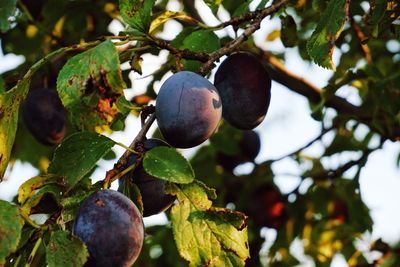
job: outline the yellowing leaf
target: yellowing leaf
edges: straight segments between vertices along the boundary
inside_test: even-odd
[[[321,16],[321,18],[316,28],[311,37],[307,43],[307,49],[308,53],[315,63],[325,68],[330,68],[334,70],[336,68],[332,60],[332,56],[335,42],[340,34],[346,18],[345,8],[346,2],[345,0],[331,0],[328,5],[326,9]]]
[[[274,41],[275,40],[280,37],[281,33],[280,30],[273,30],[272,32],[267,35],[266,40],[270,42]]]
[[[217,267],[222,266],[233,267],[244,266],[246,260],[249,256],[249,250],[247,236],[246,216],[242,213],[222,208],[213,208],[211,198],[215,198],[215,192],[199,182],[194,182],[190,184],[180,185],[170,185],[167,191],[171,194],[176,195],[179,203],[173,206],[171,212],[172,226],[175,239],[180,255],[189,262],[189,266],[213,266]]]
[[[179,19],[184,21],[189,22],[196,24],[200,23],[199,22],[191,17],[187,15],[183,12],[177,12],[169,11],[167,10],[158,16],[151,22],[149,30],[149,33],[152,33],[159,27],[167,21],[171,19]]]

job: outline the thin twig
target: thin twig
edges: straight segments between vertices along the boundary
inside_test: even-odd
[[[332,170],[328,170],[318,173],[315,174],[311,176],[309,176],[315,180],[332,179],[333,179],[341,177],[345,172],[354,166],[362,164],[366,162],[370,154],[376,150],[381,148],[381,145],[376,148],[372,149],[367,149],[363,150],[363,154],[360,158],[356,160],[352,160],[346,163],[338,168]]]
[[[107,171],[106,176],[104,180],[104,184],[106,185],[110,184],[110,182],[116,180],[113,178],[123,171],[126,165],[129,158],[132,154],[130,150],[126,150],[122,156],[120,157],[118,161],[111,170]],[[135,138],[132,142],[129,147],[132,150],[137,151],[140,153],[137,148],[138,144],[144,141],[146,137],[146,135],[151,126],[154,122],[156,118],[155,113],[152,113],[147,120],[143,125],[141,129]],[[140,158],[139,154],[138,158]]]
[[[272,162],[280,161],[288,157],[294,156],[295,155],[299,153],[305,149],[309,147],[322,138],[325,134],[334,129],[334,126],[332,126],[328,128],[324,128],[319,135],[307,143],[307,144],[300,148],[288,154],[272,160],[268,160]]]
[[[168,50],[170,53],[174,55],[178,55],[182,58],[188,59],[197,60],[201,62],[205,62],[210,59],[209,58],[209,54],[202,52],[194,52],[188,49],[182,49],[182,50],[177,48],[172,45],[167,41],[153,37],[154,36],[149,36],[149,41],[160,48]]]
[[[269,53],[260,49],[257,52],[264,61],[264,64],[272,79],[285,86],[290,90],[302,95],[306,97],[310,102],[318,104],[322,101],[322,90],[305,79],[286,69],[284,65],[275,57]],[[338,111],[339,114],[347,115],[352,118],[369,126],[373,130],[377,132],[386,139],[389,139],[395,141],[400,139],[400,125],[389,125],[384,129],[380,129],[373,125],[373,119],[371,114],[366,113],[364,109],[350,103],[344,98],[334,95],[333,95],[323,101],[326,107],[330,107]]]

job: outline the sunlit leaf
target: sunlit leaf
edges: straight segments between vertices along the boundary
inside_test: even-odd
[[[121,15],[125,22],[133,28],[142,32],[145,33],[149,30],[152,8],[156,0],[119,0],[119,4]]]
[[[310,38],[307,43],[307,50],[310,56],[314,61],[317,64],[323,67],[328,68],[335,69],[335,66],[332,60],[332,56],[335,42],[340,34],[346,18],[345,8],[346,0],[331,0],[328,5],[325,11],[321,14],[321,18],[318,23],[317,27]]]
[[[190,266],[244,266],[245,259],[249,257],[249,250],[247,238],[246,216],[244,214],[226,209],[216,209],[212,207],[212,203],[209,197],[215,197],[215,193],[204,185],[198,182],[194,182],[186,185],[171,185],[168,192],[177,196],[179,203],[173,206],[171,212],[174,235],[177,246],[181,256],[187,260]]]
[[[113,120],[119,111],[114,104],[123,94],[123,90],[125,84],[122,78],[119,59],[117,51],[114,45],[111,41],[106,41],[87,51],[77,55],[68,60],[58,75],[57,84],[57,90],[64,106],[68,109],[73,123],[81,130],[93,130],[96,126],[107,125],[111,124]]]

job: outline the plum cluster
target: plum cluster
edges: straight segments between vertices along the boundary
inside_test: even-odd
[[[260,139],[257,133],[251,130],[262,122],[267,112],[270,100],[270,91],[271,81],[268,74],[258,59],[249,53],[239,52],[231,55],[220,66],[216,74],[214,84],[198,74],[188,71],[182,71],[175,74],[165,81],[161,87],[156,100],[156,117],[160,131],[166,142],[158,139],[144,139],[143,144],[143,154],[158,146],[172,146],[178,148],[188,148],[196,146],[207,140],[217,128],[222,117],[230,124],[235,127],[243,130],[243,137],[240,143],[241,154],[237,156],[219,155],[219,161],[226,168],[231,170],[240,163],[254,160],[260,149]],[[176,198],[165,193],[165,181],[152,176],[145,172],[138,155],[134,154],[128,158],[127,165],[138,164],[135,169],[119,179],[119,186],[118,191],[108,190],[100,190],[93,194],[83,202],[79,210],[75,221],[73,233],[85,243],[90,253],[89,266],[131,266],[138,256],[143,243],[144,233],[142,218],[159,213],[171,206]],[[126,195],[126,190],[135,186],[139,189],[143,206],[143,215],[135,205]]]
[[[195,73],[187,71],[181,71],[171,76],[161,87],[156,100],[156,115],[159,128],[166,141],[174,147],[181,148],[188,148],[196,146],[208,139],[216,129],[222,116],[230,124],[238,129],[247,130],[253,129],[263,121],[268,110],[271,96],[271,80],[268,73],[260,61],[252,54],[245,52],[238,52],[229,56],[220,66],[215,75],[214,85],[203,77]]]

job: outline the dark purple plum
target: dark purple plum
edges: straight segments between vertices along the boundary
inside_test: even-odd
[[[157,122],[161,132],[166,141],[174,147],[181,148],[188,148],[196,146],[208,139],[216,129],[221,118],[222,111],[222,107],[219,94],[213,84],[203,77],[195,73],[188,71],[181,71],[168,78],[161,87],[156,100],[156,112]]]
[[[223,108],[223,118],[234,127],[245,130],[253,129],[261,123],[265,117],[269,106],[271,95],[271,80],[267,71],[259,60],[252,54],[245,52],[238,52],[231,55],[221,63],[215,75],[215,79],[214,84],[220,95]]]
[[[240,153],[237,155],[228,155],[221,153],[217,153],[217,162],[221,165],[227,170],[231,171],[240,164],[247,162],[253,162],[257,156],[260,150],[261,146],[261,141],[258,133],[253,130],[243,131],[243,136],[239,143]]]
[[[22,106],[22,118],[25,125],[32,135],[41,143],[47,145],[55,145],[60,143],[64,137],[66,132],[67,117],[67,113],[61,102],[56,91],[48,88],[46,89],[37,89],[30,92]]]
[[[252,130],[248,130],[243,132],[243,136],[239,144],[243,155],[247,161],[252,161],[256,158],[260,151],[261,145],[261,141],[258,133]]]
[[[74,223],[73,233],[83,241],[86,245],[90,254],[88,265],[100,267],[127,267],[132,265],[136,260],[139,255],[142,248],[144,237],[144,227],[141,214],[133,202],[123,194],[113,190],[106,189],[97,191],[90,196],[82,203],[80,207]]]
[[[162,180],[147,174],[143,168],[142,164],[141,164],[119,180],[119,186],[118,191],[122,192],[127,183],[132,183],[136,184],[140,191],[142,197],[143,207],[143,216],[145,217],[160,213],[172,205],[172,204],[175,199],[175,197],[171,195],[165,194],[165,180]],[[149,151],[153,148],[160,146],[170,146],[165,142],[158,139],[146,139],[143,143],[145,151]],[[133,154],[128,160],[128,165],[132,165],[137,160],[137,156]]]
[[[270,184],[266,184],[259,187],[253,192],[251,202],[249,206],[249,212],[248,210],[250,216],[257,226],[265,226],[279,230],[283,226],[287,219],[286,206],[287,206],[285,197],[284,197],[276,186]]]

